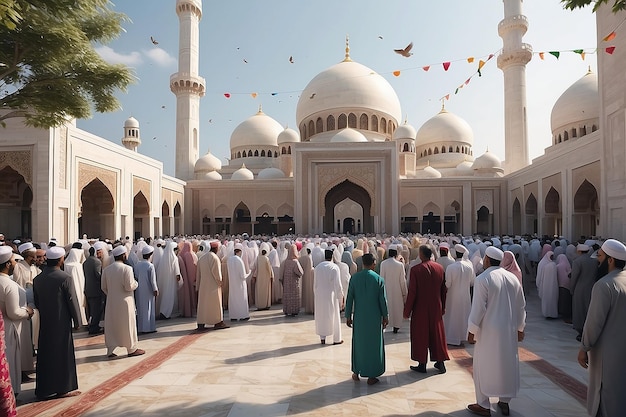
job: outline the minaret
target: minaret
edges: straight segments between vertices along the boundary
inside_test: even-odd
[[[176,96],[177,101],[176,112],[176,155],[175,176],[180,179],[187,180],[194,178],[194,166],[199,156],[199,100],[205,93],[205,80],[198,75],[199,59],[199,22],[202,16],[202,7],[201,0],[176,0],[176,9],[179,20],[179,48],[178,71],[170,77],[170,89]]]
[[[504,77],[505,136],[505,173],[515,172],[529,164],[527,128],[526,91],[526,64],[532,59],[532,46],[521,41],[528,28],[528,20],[522,13],[522,0],[503,0],[504,6],[504,19],[498,24],[498,32],[503,41],[503,49],[497,60],[498,67],[503,71]]]
[[[131,116],[125,121],[123,129],[124,129],[124,136],[122,139],[122,143],[127,149],[132,150],[136,152],[138,147],[141,143],[140,134],[139,123],[135,118]]]

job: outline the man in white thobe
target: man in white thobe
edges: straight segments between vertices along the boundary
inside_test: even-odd
[[[393,333],[397,333],[403,322],[403,311],[407,296],[407,289],[405,265],[397,259],[398,252],[396,245],[390,245],[388,249],[388,258],[381,262],[380,267],[380,275],[384,280],[388,306],[389,318],[389,326],[393,328]]]
[[[245,266],[242,258],[243,244],[237,243],[234,248],[234,255],[230,256],[227,261],[227,266],[229,281],[229,300],[228,304],[230,321],[234,321],[238,320],[242,321],[249,320],[249,312],[247,279],[251,272],[246,272]]]
[[[523,340],[526,314],[524,296],[521,284],[515,275],[499,266],[504,252],[494,247],[487,247],[483,261],[485,271],[477,277],[474,286],[474,297],[468,323],[467,341],[471,344],[475,343],[473,363],[476,403],[467,406],[469,411],[478,415],[490,415],[490,397],[499,397],[498,406],[504,415],[509,415],[509,400],[517,395],[520,385],[518,342]]]
[[[468,319],[471,308],[470,287],[474,285],[475,275],[472,263],[463,256],[469,251],[463,245],[457,244],[454,247],[457,258],[455,262],[447,267],[445,274],[445,282],[448,289],[446,300],[445,313],[443,317],[447,344],[457,346],[462,345],[467,335],[468,323]]]
[[[344,296],[341,284],[339,266],[332,261],[333,257],[333,250],[325,250],[325,260],[318,264],[314,269],[314,297],[315,305],[314,312],[316,332],[320,337],[321,344],[325,344],[326,337],[333,336],[333,344],[339,344],[343,343],[341,328],[341,323],[340,312],[343,307],[344,301]]]
[[[455,262],[453,258],[450,256],[449,251],[449,245],[447,242],[443,242],[439,244],[439,252],[440,256],[439,257],[436,261],[438,263],[444,268],[444,274],[447,268],[447,267]]]
[[[268,254],[268,258],[272,267],[273,271],[274,277],[278,277],[280,270],[280,258],[277,249],[277,241],[272,241],[270,251]],[[280,301],[282,297],[282,289],[281,284],[277,282],[276,278],[272,283],[272,303],[276,303]]]
[[[163,253],[158,263],[155,267],[159,293],[157,297],[157,313],[160,319],[167,319],[171,317],[177,300],[178,290],[182,285],[182,279],[178,257],[174,251],[178,246],[176,242],[168,242],[165,246]]]
[[[35,265],[36,259],[36,249],[32,243],[27,242],[22,244],[18,247],[18,251],[23,259],[19,260],[15,266],[13,274],[13,280],[25,290],[27,305],[34,309],[35,313],[32,319],[34,321],[22,323],[20,331],[20,348],[22,372],[21,378],[22,382],[31,382],[33,379],[28,375],[35,371],[35,367],[33,358],[34,354],[34,337],[33,329],[38,332],[39,324],[39,314],[34,305],[33,288],[33,278],[39,274]]]
[[[558,318],[558,280],[556,264],[553,259],[553,251],[548,251],[539,263],[537,269],[536,283],[538,290],[538,294],[541,300],[541,308],[543,316],[547,318]]]
[[[132,267],[124,263],[127,251],[125,245],[119,245],[110,253],[114,258],[114,262],[102,270],[101,281],[102,290],[107,296],[107,301],[105,313],[105,344],[107,348],[107,356],[111,358],[117,356],[114,351],[117,346],[126,348],[129,357],[143,355],[145,351],[137,347],[138,343],[137,328],[135,312],[134,290],[137,288],[138,284],[133,275]]]
[[[156,298],[158,295],[158,289],[155,269],[150,259],[154,251],[153,247],[146,245],[141,250],[142,260],[136,263],[133,267],[133,272],[137,278],[138,286],[135,293],[136,297],[137,317],[137,329],[139,333],[152,333],[156,332],[155,312],[156,310]]]

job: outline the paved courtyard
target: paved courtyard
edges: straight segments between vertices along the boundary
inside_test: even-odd
[[[194,334],[195,320],[182,318],[159,321],[157,334],[140,336],[140,347],[148,352],[144,356],[129,358],[118,348],[118,358],[107,359],[103,336],[88,337],[86,333],[74,334],[81,396],[35,403],[34,383],[25,384],[19,398],[24,404],[19,407],[19,416],[180,416],[233,417],[277,417],[287,415],[316,416],[471,416],[464,408],[475,400],[472,376],[472,346],[450,349],[451,360],[447,364],[448,373],[441,375],[429,364],[428,374],[419,374],[409,370],[410,360],[409,326],[407,321],[399,334],[385,333],[386,371],[378,385],[368,386],[363,379],[359,384],[350,379],[351,329],[343,325],[343,345],[321,345],[314,329],[313,316],[301,314],[296,317],[283,317],[281,305],[274,305],[271,310],[251,313],[251,321],[233,323],[229,329]],[[586,416],[584,401],[588,373],[576,363],[578,344],[571,326],[559,320],[545,320],[540,314],[536,291],[528,295],[526,339],[520,344],[521,390],[519,396],[511,401],[511,416]],[[501,414],[492,403],[492,416]]]

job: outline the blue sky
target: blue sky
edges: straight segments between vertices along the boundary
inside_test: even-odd
[[[474,155],[478,156],[488,149],[504,159],[503,75],[496,65],[495,57],[484,66],[481,77],[475,75],[478,60],[497,53],[503,45],[496,28],[504,13],[502,1],[494,0],[381,1],[371,0],[272,0],[263,2],[247,0],[204,2],[200,31],[200,75],[206,79],[206,94],[200,105],[200,155],[204,155],[208,149],[225,163],[228,156],[230,135],[237,125],[257,112],[259,106],[281,124],[296,128],[295,112],[300,93],[314,76],[343,59],[346,34],[350,37],[351,58],[386,77],[401,101],[403,115],[417,129],[441,109],[441,97],[451,94],[445,108],[467,121],[474,131]],[[120,144],[124,120],[131,115],[140,122],[142,144],[138,152],[163,161],[166,175],[174,175],[175,123],[175,96],[169,91],[169,76],[177,71],[179,26],[174,0],[134,0],[116,2],[114,9],[127,15],[132,20],[124,24],[125,32],[110,44],[97,47],[101,55],[111,62],[122,62],[133,68],[137,79],[127,92],[117,94],[123,109],[78,122],[78,127]],[[532,45],[535,52],[563,51],[558,60],[547,53],[543,61],[536,53],[527,67],[527,96],[530,157],[538,157],[551,142],[550,114],[553,104],[568,87],[586,73],[588,66],[596,71],[596,42],[595,17],[589,8],[572,12],[563,10],[559,0],[525,0],[523,9],[531,24],[524,41]],[[392,52],[394,48],[402,48],[412,41],[414,56],[405,58]],[[583,61],[578,54],[567,51],[584,48],[588,53]],[[454,91],[472,75],[470,83],[454,95]],[[442,62],[451,62],[449,70],[443,71]],[[467,57],[476,57],[473,65],[467,62]],[[431,64],[428,73],[421,68]],[[223,97],[226,92],[232,95],[230,99]],[[159,43],[154,46],[151,36]]]

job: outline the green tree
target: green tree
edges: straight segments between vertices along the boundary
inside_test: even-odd
[[[93,110],[103,112],[118,110],[120,106],[114,95],[117,91],[124,91],[134,79],[132,72],[125,66],[107,64],[95,51],[95,45],[106,43],[118,36],[127,17],[123,14],[113,11],[109,0],[0,0],[0,59],[0,110],[4,110],[0,115],[0,123],[10,117],[25,117],[27,125],[46,128],[59,125],[69,118],[90,118]],[[12,24],[6,24],[4,16],[13,17]]]
[[[609,0],[560,0],[564,4],[564,8],[572,10],[577,8],[581,8],[586,6],[592,3],[594,3],[593,9],[594,13],[602,4],[608,4]],[[615,13],[622,10],[626,10],[626,0],[610,0],[614,2],[613,3],[612,10]]]

